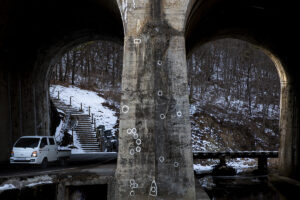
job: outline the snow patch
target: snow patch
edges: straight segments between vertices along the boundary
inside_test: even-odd
[[[15,189],[16,187],[12,184],[5,184],[1,186],[0,187],[0,191],[10,190],[11,189]]]
[[[32,183],[25,186],[29,187],[33,187],[39,185],[46,184],[50,184],[54,182],[51,181],[40,181],[42,182]]]
[[[58,90],[60,93],[60,100],[63,102],[68,105],[70,104],[70,98],[71,96],[72,106],[73,108],[77,108],[79,110],[81,107],[81,102],[83,111],[85,114],[89,114],[89,106],[91,114],[94,114],[94,118],[96,121],[96,125],[104,125],[106,130],[107,130],[111,129],[114,134],[115,130],[114,128],[113,128],[117,122],[117,118],[114,111],[109,109],[109,108],[103,106],[102,103],[106,102],[106,100],[98,95],[97,93],[92,91],[80,89],[80,88],[73,86],[66,87],[59,85],[51,85],[50,88],[50,93],[51,97],[56,98]]]

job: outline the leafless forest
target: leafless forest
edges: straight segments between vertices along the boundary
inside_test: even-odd
[[[232,39],[223,39],[208,43],[200,47],[187,57],[188,69],[189,90],[191,106],[191,119],[193,138],[193,149],[198,150],[237,150],[252,150],[256,149],[271,150],[277,150],[279,142],[278,128],[279,112],[280,82],[276,69],[273,63],[262,51],[243,41]],[[108,105],[113,109],[118,110],[120,102],[123,52],[123,47],[119,44],[102,41],[96,41],[80,45],[64,54],[53,67],[51,84],[75,85],[82,88],[96,91],[108,100]]]

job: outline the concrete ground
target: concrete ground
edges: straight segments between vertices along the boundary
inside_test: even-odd
[[[23,166],[17,169],[10,166],[1,166],[0,175],[0,185],[11,184],[15,185],[19,189],[26,187],[29,185],[39,184],[42,182],[49,181],[53,183],[59,183],[63,182],[68,185],[76,184],[80,183],[81,184],[87,183],[89,184],[93,183],[102,184],[111,184],[115,181],[113,181],[116,169],[116,163],[117,154],[108,152],[106,153],[75,154],[71,158],[68,166],[63,167],[56,164],[49,165],[46,169],[42,169],[35,167],[27,166]],[[207,194],[201,187],[198,180],[196,178],[196,190],[197,200],[210,200]]]

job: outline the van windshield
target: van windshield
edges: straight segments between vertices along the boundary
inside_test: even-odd
[[[22,138],[20,139],[19,139],[15,145],[15,147],[32,148],[34,148],[38,146],[40,139],[41,138]]]

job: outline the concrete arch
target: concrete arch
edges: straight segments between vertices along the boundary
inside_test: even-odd
[[[192,2],[190,12],[187,16],[186,33],[186,45],[188,54],[199,45],[211,40],[230,37],[243,40],[255,45],[262,49],[273,61],[280,77],[281,85],[281,99],[280,104],[281,108],[280,119],[280,132],[281,136],[280,149],[280,174],[294,178],[300,179],[300,162],[299,155],[300,151],[299,128],[299,79],[297,78],[295,65],[296,61],[293,50],[291,46],[296,38],[292,36],[296,29],[291,25],[295,18],[292,11],[293,5],[278,0],[274,1],[252,1],[248,0],[244,1],[230,0],[231,1],[218,0],[214,1],[202,1]]]
[[[70,48],[84,42],[95,40],[108,40],[123,43],[124,34],[121,14],[118,7],[117,1],[107,0],[89,0],[85,1],[75,0],[48,0],[42,1],[32,0],[24,2],[14,1],[9,1],[0,0],[0,6],[2,11],[0,22],[1,26],[0,37],[0,109],[1,113],[0,122],[0,143],[1,149],[0,158],[0,162],[7,162],[9,155],[9,151],[14,141],[21,135],[49,135],[50,128],[48,83],[50,69],[48,65],[55,61],[55,56],[61,55]]]

